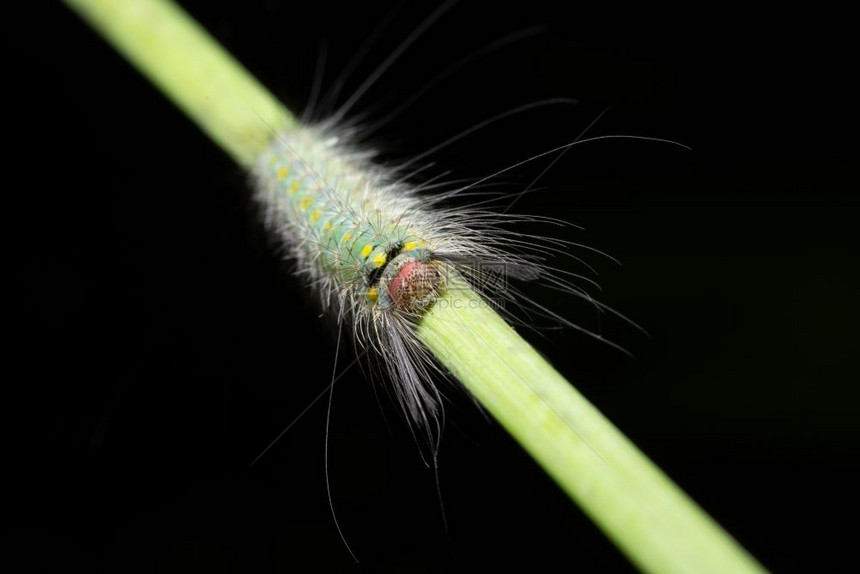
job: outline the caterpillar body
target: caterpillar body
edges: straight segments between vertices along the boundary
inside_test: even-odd
[[[505,273],[523,276],[536,275],[539,269],[526,259],[496,247],[505,231],[499,228],[499,214],[474,210],[428,208],[428,201],[394,171],[371,163],[371,152],[353,150],[336,128],[324,124],[281,134],[253,170],[257,199],[263,209],[267,226],[282,240],[301,277],[318,292],[322,306],[341,323],[351,325],[355,344],[382,359],[395,395],[416,431],[424,431],[432,447],[438,430],[443,398],[431,380],[432,359],[412,331],[424,311],[433,303],[452,273],[469,279],[481,291],[489,269],[504,267]]]
[[[410,322],[431,302],[442,280],[442,274],[427,243],[433,244],[431,227],[420,219],[421,203],[403,187],[392,181],[384,171],[367,164],[365,155],[343,149],[336,135],[326,135],[324,130],[307,128],[302,131],[282,135],[254,169],[258,198],[264,207],[269,227],[283,239],[296,263],[297,269],[319,292],[322,305],[343,321],[351,322],[357,342],[381,354],[396,350],[386,364],[396,381],[397,396],[413,422],[428,428],[438,409],[438,394],[424,382],[426,377],[416,360],[415,346],[404,342],[408,335]]]

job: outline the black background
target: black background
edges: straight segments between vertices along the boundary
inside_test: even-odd
[[[631,571],[625,559],[501,429],[461,398],[451,406],[438,468],[449,533],[443,528],[434,478],[391,404],[355,367],[338,383],[333,401],[329,469],[337,518],[361,564],[355,567],[333,525],[324,475],[325,401],[319,403],[254,467],[247,465],[330,382],[335,340],[302,284],[292,278],[255,221],[245,174],[62,4],[42,4],[5,21],[7,174],[4,211],[11,292],[6,301],[6,511],[18,552],[36,569],[83,567],[87,571],[455,571],[472,567],[526,564],[582,571]],[[692,148],[630,140],[599,141],[572,148],[515,208],[523,212],[558,217],[586,228],[528,227],[523,229],[589,245],[618,258],[620,266],[592,251],[575,250],[599,275],[568,259],[556,264],[599,280],[601,300],[645,327],[649,338],[617,319],[601,322],[601,332],[633,353],[632,359],[569,329],[523,333],[595,404],[770,569],[777,571],[858,572],[855,543],[858,424],[857,362],[860,272],[857,235],[856,50],[847,15],[816,9],[758,13],[721,4],[685,12],[678,9],[562,6],[541,0],[520,7],[462,1],[397,61],[353,110],[379,118],[461,57],[517,30],[542,25],[541,33],[477,60],[442,82],[370,139],[388,161],[407,159],[488,117],[546,97],[577,98],[578,106],[549,106],[502,121],[432,155],[433,172],[475,179],[575,138],[606,109],[587,135],[627,134],[671,139]],[[308,102],[319,46],[326,44],[324,92],[390,7],[272,2],[182,3],[270,89],[296,110]],[[350,94],[433,7],[420,3],[401,7],[344,86]],[[586,328],[596,329],[594,311],[571,297],[537,289],[528,293]],[[548,164],[542,159],[505,174],[506,190],[522,189]]]

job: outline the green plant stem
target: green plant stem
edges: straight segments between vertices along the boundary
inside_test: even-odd
[[[524,447],[638,567],[649,572],[762,572],[761,566],[686,495],[464,283],[452,277],[448,291],[427,314],[417,331],[422,340],[438,359]],[[263,87],[182,10],[166,0],[65,0],[240,164],[248,168],[268,146],[277,131],[297,128],[296,119]],[[575,550],[570,563],[575,566]]]
[[[67,4],[104,37],[220,146],[244,167],[249,168],[269,145],[275,133],[298,126],[298,122],[288,110],[191,17],[178,6],[167,0],[65,0]]]
[[[420,337],[446,367],[455,375],[601,528],[629,558],[646,572],[760,572],[762,567],[554,369],[485,302],[464,283],[454,280],[448,292],[427,314],[419,328]]]

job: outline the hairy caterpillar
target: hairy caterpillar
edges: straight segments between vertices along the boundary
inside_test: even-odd
[[[282,134],[254,169],[258,197],[270,227],[284,242],[291,258],[296,261],[297,273],[318,295],[327,312],[337,317],[337,325],[351,329],[358,345],[385,363],[394,387],[394,392],[412,424],[434,444],[440,425],[442,397],[430,379],[432,360],[412,330],[439,293],[448,288],[453,274],[466,276],[488,296],[503,297],[504,284],[493,286],[485,276],[493,271],[536,278],[540,270],[510,248],[533,249],[532,240],[500,228],[504,223],[520,220],[477,209],[440,209],[428,198],[418,197],[415,187],[399,180],[395,172],[367,162],[366,154],[350,148],[338,130],[323,127]],[[472,185],[453,189],[454,196],[472,189]],[[575,289],[560,280],[554,280],[559,288]],[[561,250],[547,243],[545,250]]]

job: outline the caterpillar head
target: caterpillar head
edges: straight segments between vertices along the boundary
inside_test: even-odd
[[[395,246],[387,252],[383,265],[368,273],[368,298],[383,310],[395,309],[411,313],[420,313],[427,309],[436,299],[443,282],[443,275],[437,263],[421,241],[409,241]]]

